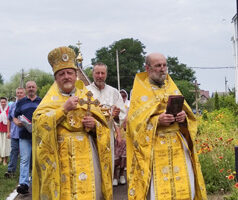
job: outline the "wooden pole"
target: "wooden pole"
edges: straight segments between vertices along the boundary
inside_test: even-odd
[[[199,99],[198,91],[199,93],[198,87],[197,80],[195,80],[195,100],[196,110],[196,114],[200,113],[199,112],[198,109],[198,97]]]
[[[116,61],[117,73],[118,87],[119,92],[120,90],[120,80],[119,67],[119,61],[118,50],[116,50]]]
[[[235,164],[236,176],[236,180],[238,183],[238,146],[235,146]]]

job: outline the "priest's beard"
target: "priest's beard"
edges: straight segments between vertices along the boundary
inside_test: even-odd
[[[71,89],[72,90],[74,88],[72,83],[71,82],[67,82],[63,84],[64,89],[68,91]]]
[[[151,83],[160,87],[164,85],[164,82],[166,78],[166,74],[160,75],[158,75],[152,74],[150,78],[150,81]]]

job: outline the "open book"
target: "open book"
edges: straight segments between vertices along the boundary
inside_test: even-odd
[[[175,117],[180,111],[181,113],[182,109],[184,101],[184,96],[180,95],[170,95],[168,99],[168,102],[166,110],[166,114],[173,114]]]

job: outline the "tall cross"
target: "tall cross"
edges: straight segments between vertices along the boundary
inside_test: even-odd
[[[93,95],[94,94],[90,91],[89,90],[86,94],[87,98],[86,102],[85,100],[81,98],[80,100],[79,98],[79,103],[81,106],[85,104],[87,104],[87,109],[86,114],[87,116],[91,116],[91,104],[94,104],[96,106],[100,105],[99,99],[98,101],[97,99],[93,101],[91,99]]]
[[[82,63],[83,59],[80,48],[80,44],[81,46],[82,44],[79,40],[78,43],[75,44],[78,45],[78,54],[76,58],[77,63],[79,64],[82,69]]]
[[[81,43],[82,44],[79,40],[78,43],[75,44],[79,46],[79,50],[80,48]]]

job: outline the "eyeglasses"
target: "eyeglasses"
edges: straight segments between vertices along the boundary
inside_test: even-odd
[[[151,67],[158,68],[167,67],[167,64],[157,64],[153,66],[151,65],[147,65]]]

